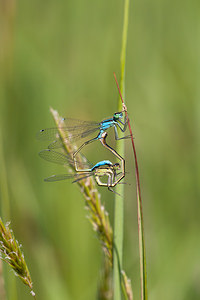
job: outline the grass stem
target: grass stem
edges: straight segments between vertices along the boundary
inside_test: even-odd
[[[116,190],[116,192],[122,196],[115,195],[114,228],[114,240],[119,256],[119,262],[122,268],[123,245],[123,231],[124,225],[123,227],[124,213],[124,185],[118,184]],[[121,61],[121,89],[124,96],[125,93],[125,74],[126,52],[127,40],[128,24],[129,4],[129,0],[125,0],[124,5],[124,14],[123,29],[122,38]],[[114,276],[113,280],[114,288],[114,300],[121,300],[121,275],[118,270],[118,260],[117,256],[114,251]],[[116,144],[117,152],[124,158],[124,143],[121,141]],[[119,98],[118,107],[118,111],[122,111],[122,104]]]
[[[130,123],[128,116],[127,111],[125,111],[126,117],[127,117],[129,130],[131,137],[132,145],[134,154],[135,166],[136,185],[137,197],[138,218],[138,225],[139,245],[140,265],[140,271],[141,291],[141,300],[147,300],[147,283],[146,262],[145,246],[144,233],[144,225],[143,220],[142,203],[141,192],[139,174],[139,170],[137,158],[135,145],[134,142],[133,135]],[[117,80],[116,75],[114,74],[117,85],[122,103],[124,105],[125,105],[119,86]]]

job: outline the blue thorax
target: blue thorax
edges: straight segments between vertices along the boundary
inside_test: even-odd
[[[97,137],[97,139],[101,138],[103,133],[108,129],[111,127],[115,126],[115,125],[117,122],[112,119],[114,118],[109,118],[111,119],[107,119],[101,122],[100,132],[99,133]]]
[[[101,129],[105,131],[107,129],[113,126],[114,126],[115,122],[112,117],[111,119],[107,119],[101,122]]]

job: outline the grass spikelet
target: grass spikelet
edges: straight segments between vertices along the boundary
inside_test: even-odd
[[[111,281],[111,276],[113,265],[113,232],[112,228],[110,224],[108,212],[107,212],[102,204],[100,199],[100,195],[97,189],[97,185],[95,181],[91,176],[87,178],[77,182],[78,185],[85,199],[87,215],[87,217],[92,225],[93,228],[97,235],[102,247],[102,249],[105,255],[104,262],[104,268],[101,280],[101,285],[99,288],[99,299],[113,299],[113,291]],[[50,110],[57,128],[60,137],[62,141],[62,148],[64,153],[72,157],[73,152],[75,152],[77,148],[74,144],[70,143],[70,140],[66,134],[66,131],[61,130],[64,125],[64,119],[60,117],[57,111],[51,108]],[[131,288],[130,285],[124,283],[129,281],[123,278],[127,278],[123,270],[123,276],[120,275],[121,279],[121,288],[123,292],[126,299],[132,300],[131,296],[129,297],[130,292]],[[80,169],[81,167],[81,162],[85,163],[83,158],[80,154],[78,158]],[[75,172],[74,164],[69,167]],[[121,268],[118,272],[121,273]]]
[[[35,298],[35,294],[33,291],[33,285],[27,265],[25,261],[24,256],[21,250],[21,246],[15,238],[13,233],[11,229],[9,228],[9,224],[7,223],[5,227],[0,217],[0,259],[8,263],[10,266],[14,271],[15,275],[19,277],[25,285],[26,285],[31,289],[31,293]]]
[[[127,299],[129,300],[133,300],[133,294],[132,290],[131,283],[130,279],[129,279],[124,271],[122,271],[121,274],[124,286],[125,292],[126,290]]]
[[[100,196],[98,192],[96,182],[91,176],[87,178],[77,182],[78,186],[80,187],[81,191],[85,198],[86,208],[88,212],[88,218],[92,225],[94,230],[97,234],[102,246],[103,251],[107,257],[111,266],[112,266],[113,256],[112,252],[113,238],[113,232],[109,221],[108,214],[101,203]],[[76,151],[76,147],[74,144],[70,143],[70,139],[66,136],[66,132],[62,131],[62,126],[64,126],[63,119],[59,116],[58,112],[51,108],[50,110],[53,117],[56,125],[58,129],[59,134],[62,141],[62,148],[64,152],[72,157],[72,153]],[[85,163],[84,162],[84,158],[79,154],[79,163],[81,169],[81,162]],[[73,164],[70,168],[75,171]]]

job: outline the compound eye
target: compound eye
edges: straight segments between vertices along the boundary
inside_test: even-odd
[[[120,168],[120,164],[119,163],[115,163],[115,167],[119,169]]]
[[[117,114],[118,118],[122,118],[123,116],[122,112],[118,112]]]
[[[122,112],[117,112],[115,113],[114,114],[114,118],[117,119],[122,118],[123,117]]]

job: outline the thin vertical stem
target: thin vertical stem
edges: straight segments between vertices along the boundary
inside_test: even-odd
[[[136,185],[137,197],[138,217],[138,224],[139,244],[140,265],[140,270],[141,290],[141,299],[143,300],[147,300],[147,285],[146,264],[145,244],[144,235],[144,229],[143,220],[142,203],[141,192],[139,174],[139,170],[136,152],[131,126],[128,117],[127,111],[125,111],[126,116],[128,121],[129,132],[130,132],[133,149],[134,155],[135,165]],[[117,85],[121,100],[123,105],[125,104],[118,84],[117,79],[115,74],[114,74]]]
[[[118,258],[115,252],[113,252],[114,258],[114,276],[113,280],[114,284],[114,300],[121,300],[121,283],[120,278],[121,274],[119,274],[118,264],[119,262],[122,268],[123,245],[123,235],[124,203],[124,186],[119,184],[116,189],[116,192],[122,196],[115,194],[114,229],[114,242],[118,252]],[[129,0],[125,0],[124,5],[124,13],[123,30],[122,37],[121,62],[121,90],[125,96],[125,73],[126,51],[127,40],[128,24],[129,2]],[[117,143],[116,148],[118,153],[124,158],[124,143],[121,141]],[[122,104],[119,98],[118,107],[118,111],[122,111]]]

